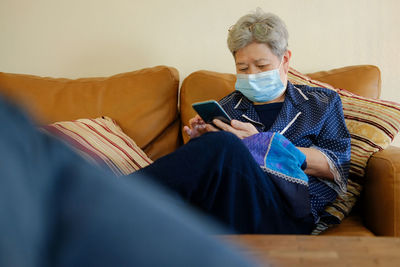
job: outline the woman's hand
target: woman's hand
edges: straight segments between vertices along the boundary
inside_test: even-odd
[[[317,176],[318,177],[325,178],[330,180],[334,180],[334,176],[331,171],[330,168],[329,164],[326,157],[317,149],[313,148],[297,147],[299,150],[303,152],[306,156],[307,167],[304,172],[309,175]]]
[[[250,123],[247,123],[236,120],[232,120],[230,125],[225,123],[220,120],[214,118],[213,122],[216,126],[222,130],[230,132],[234,134],[241,139],[251,136],[258,133],[258,131],[255,127],[255,126]]]
[[[201,136],[203,134],[207,132],[213,131],[217,131],[219,130],[209,124],[207,124],[203,121],[199,115],[196,115],[196,116],[189,120],[189,126],[184,126],[184,130],[190,138],[190,139]]]

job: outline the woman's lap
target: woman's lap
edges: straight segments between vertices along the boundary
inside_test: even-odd
[[[207,134],[192,140],[187,144],[181,147],[177,151],[157,160],[152,164],[137,172],[137,174],[144,175],[176,192],[186,201],[226,224],[232,230],[242,233],[273,233],[280,234],[290,233],[305,234],[310,233],[314,225],[312,215],[301,218],[295,218],[290,210],[288,203],[282,197],[271,179],[262,171],[240,139],[232,134],[225,132],[216,132]]]

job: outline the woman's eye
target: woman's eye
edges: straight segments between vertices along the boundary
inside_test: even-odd
[[[239,71],[243,72],[248,70],[248,68],[240,68]]]
[[[259,65],[258,67],[259,69],[263,69],[267,66],[265,65]]]

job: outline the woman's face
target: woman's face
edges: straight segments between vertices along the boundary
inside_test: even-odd
[[[236,71],[239,74],[254,74],[271,70],[279,68],[281,79],[286,87],[287,81],[287,73],[289,65],[289,61],[291,56],[291,53],[288,49],[285,53],[282,59],[273,54],[271,50],[267,44],[254,42],[238,50],[235,55]]]

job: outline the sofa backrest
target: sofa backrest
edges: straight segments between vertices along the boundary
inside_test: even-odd
[[[211,99],[220,99],[233,90],[236,78],[234,74],[219,73],[210,71],[198,71],[191,74],[183,81],[180,94],[180,118],[179,120],[177,105],[179,81],[178,71],[174,68],[163,66],[159,66],[107,77],[72,79],[59,79],[19,74],[0,73],[0,93],[7,96],[25,107],[33,118],[40,124],[45,124],[60,121],[107,116],[117,121],[125,133],[129,136],[154,160],[175,150],[181,143],[181,123],[187,125],[189,119],[196,114],[190,105],[195,102]],[[308,74],[313,79],[328,83],[336,87],[343,88],[358,94],[369,97],[379,98],[381,87],[380,71],[376,66],[366,65],[359,65]],[[184,141],[188,140],[186,134],[182,133]]]
[[[306,74],[308,76],[312,79],[327,83],[331,85],[336,88],[346,89],[351,92],[365,97],[372,98],[379,98],[381,93],[381,76],[380,71],[378,67],[373,65],[358,65],[356,66],[349,66],[331,70],[327,71],[323,71]]]
[[[191,74],[183,81],[180,93],[180,107],[181,121],[183,125],[187,125],[190,118],[196,115],[191,105],[195,102],[213,99],[218,100],[233,91],[236,78],[234,74],[221,73],[201,70]],[[372,65],[359,65],[357,66],[351,66],[335,69],[328,71],[324,71],[307,74],[310,78],[324,82],[338,88],[342,88],[352,92],[366,97],[379,98],[381,89],[381,81],[379,68]],[[187,135],[182,132],[184,142],[188,141]]]
[[[107,116],[115,120],[126,134],[132,138],[146,153],[150,158],[155,159],[175,150],[180,144],[180,122],[177,107],[179,80],[178,71],[174,68],[163,66],[153,67],[103,78],[59,79],[18,74],[0,73],[0,93],[7,96],[24,107],[39,124],[43,124],[85,118],[94,118],[102,116]]]

